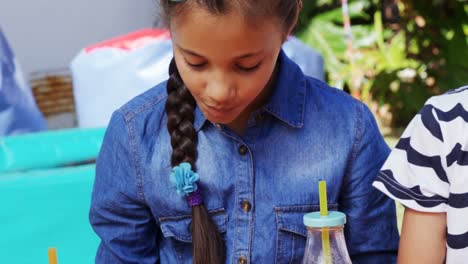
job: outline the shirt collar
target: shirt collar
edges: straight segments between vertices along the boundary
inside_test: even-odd
[[[265,104],[261,109],[264,111],[269,113],[281,121],[293,127],[298,128],[302,127],[303,125],[306,91],[306,79],[300,68],[281,50],[279,56],[279,73],[272,94]],[[195,112],[194,128],[199,131],[207,120],[197,105]]]
[[[280,67],[277,80],[272,94],[271,96],[263,107],[263,109],[280,120],[293,127],[298,128],[303,126],[304,113],[306,93],[306,78],[297,64],[287,57],[283,50],[280,51],[279,59]]]
[[[195,115],[194,122],[194,126],[197,132],[199,131],[207,120],[206,118],[198,106],[198,104],[195,109]]]

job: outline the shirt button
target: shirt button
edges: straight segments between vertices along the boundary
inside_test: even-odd
[[[222,125],[218,123],[216,123],[215,126],[218,130],[222,130]]]
[[[241,206],[242,210],[246,213],[250,212],[251,208],[251,204],[247,201],[245,200],[241,202]]]
[[[259,122],[263,120],[264,120],[265,117],[263,113],[261,113],[256,116],[256,121]]]
[[[246,264],[247,262],[246,258],[243,256],[242,256],[238,259],[238,263],[241,264]]]
[[[241,145],[238,150],[239,154],[242,155],[242,156],[247,154],[247,150],[248,151],[246,146],[245,145]]]

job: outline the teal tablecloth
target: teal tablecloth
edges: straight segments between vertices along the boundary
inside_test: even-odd
[[[94,263],[94,258],[99,241],[98,237],[94,233],[88,221],[88,214],[95,171],[95,164],[68,166],[62,164],[78,163],[96,158],[102,141],[104,129],[96,130],[72,130],[30,134],[30,135],[0,138],[0,263],[23,264],[48,264],[48,247],[56,247],[59,264],[81,264]]]
[[[28,263],[35,264],[48,263],[47,254],[48,247],[56,247],[60,264],[79,264],[94,263],[94,257],[98,243],[98,239],[89,225],[88,217],[95,165],[84,165],[84,166],[6,174],[0,175],[0,201],[2,201],[0,208],[0,257],[1,263],[24,264]]]

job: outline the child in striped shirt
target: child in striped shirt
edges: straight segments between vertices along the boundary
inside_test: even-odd
[[[467,263],[468,259],[468,85],[448,92],[442,95],[430,98],[408,126],[381,170],[373,185],[382,192],[406,206],[404,217],[399,249],[398,263],[444,263]]]

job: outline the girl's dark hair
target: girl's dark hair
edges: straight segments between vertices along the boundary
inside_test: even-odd
[[[172,151],[171,160],[171,166],[176,166],[183,162],[187,162],[192,165],[192,169],[196,171],[195,163],[197,159],[197,134],[193,124],[194,120],[194,111],[196,103],[193,97],[185,85],[179,73],[174,58],[169,66],[169,79],[167,83],[167,90],[168,96],[165,108],[167,115],[167,125],[171,140]],[[211,13],[219,15],[225,14],[234,8],[239,8],[248,20],[252,22],[257,19],[274,18],[278,19],[285,31],[290,30],[296,21],[301,0],[258,0],[254,1],[248,0],[188,0],[180,2],[169,0],[160,0],[164,21],[168,26],[170,18],[181,14],[185,11],[190,11],[190,6],[194,7],[205,8]],[[215,264],[224,263],[225,257],[224,241],[221,236],[203,204],[192,207],[192,222],[193,264]],[[203,175],[200,175],[200,181],[203,182]]]
[[[278,19],[278,21],[285,31],[289,31],[296,22],[299,9],[302,4],[302,0],[188,0],[182,1],[164,0],[160,0],[161,14],[160,18],[166,26],[170,26],[170,19],[182,13],[187,10],[189,13],[191,8],[203,8],[212,13],[218,15],[225,14],[235,9],[240,10],[248,22],[254,22],[268,18],[273,18]]]
[[[167,125],[171,140],[172,149],[171,166],[176,166],[183,162],[187,162],[191,164],[193,171],[196,171],[195,162],[197,158],[197,153],[196,149],[197,143],[197,135],[193,124],[194,120],[194,111],[196,103],[193,97],[183,83],[173,58],[169,68],[169,79],[167,83],[167,90],[168,96],[165,108],[167,115]],[[205,207],[202,204],[197,206],[192,206],[192,225],[193,263],[199,264],[208,263],[224,263],[224,243],[215,225],[212,221]]]

